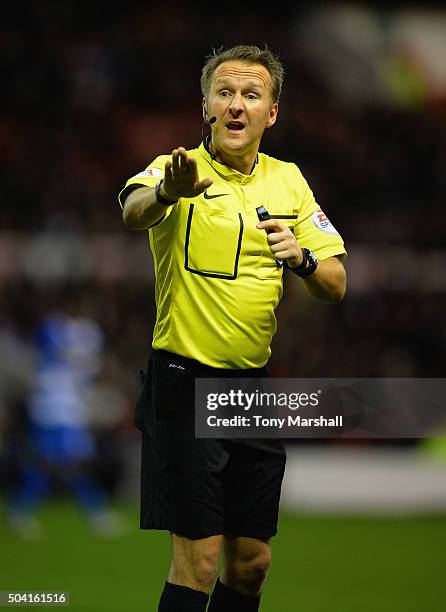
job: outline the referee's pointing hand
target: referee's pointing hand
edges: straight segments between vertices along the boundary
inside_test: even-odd
[[[271,252],[277,260],[286,260],[289,266],[292,268],[299,266],[303,260],[302,250],[297,241],[292,231],[282,223],[276,219],[271,219],[261,222],[256,225],[258,229],[267,231],[267,241]]]
[[[210,178],[206,178],[200,182],[199,178],[196,160],[188,155],[186,150],[183,146],[173,150],[171,160],[167,160],[165,164],[165,172],[163,184],[163,191],[168,199],[175,200],[181,197],[195,197],[207,189],[214,181]]]

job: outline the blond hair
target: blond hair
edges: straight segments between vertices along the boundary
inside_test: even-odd
[[[274,103],[278,102],[281,92],[284,75],[284,68],[278,57],[273,54],[267,47],[263,50],[256,46],[252,45],[238,45],[228,49],[221,47],[212,51],[206,58],[206,62],[203,67],[200,82],[203,95],[207,100],[210,89],[212,78],[217,67],[225,61],[232,61],[239,60],[254,64],[261,64],[267,69],[271,77],[271,98]]]

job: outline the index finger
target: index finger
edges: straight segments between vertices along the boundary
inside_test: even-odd
[[[277,219],[270,219],[261,222],[256,225],[257,228],[271,231],[276,232],[281,232],[288,228],[287,227]]]

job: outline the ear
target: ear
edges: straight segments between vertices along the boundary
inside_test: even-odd
[[[268,128],[272,127],[276,121],[278,113],[278,104],[277,102],[272,105],[272,106],[270,110],[268,118],[265,127]]]
[[[208,114],[207,107],[206,98],[203,97],[202,102],[202,110],[203,120],[206,121],[206,115]]]

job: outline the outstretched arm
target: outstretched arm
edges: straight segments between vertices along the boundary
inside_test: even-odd
[[[173,150],[171,159],[166,161],[164,178],[160,190],[160,195],[170,200],[177,200],[181,197],[193,197],[201,193],[211,185],[213,181],[209,178],[199,181],[197,164],[196,160],[188,155],[186,149],[180,147]],[[141,187],[131,192],[125,201],[123,213],[123,221],[130,229],[145,229],[157,223],[165,215],[166,205],[157,201],[154,187]]]

